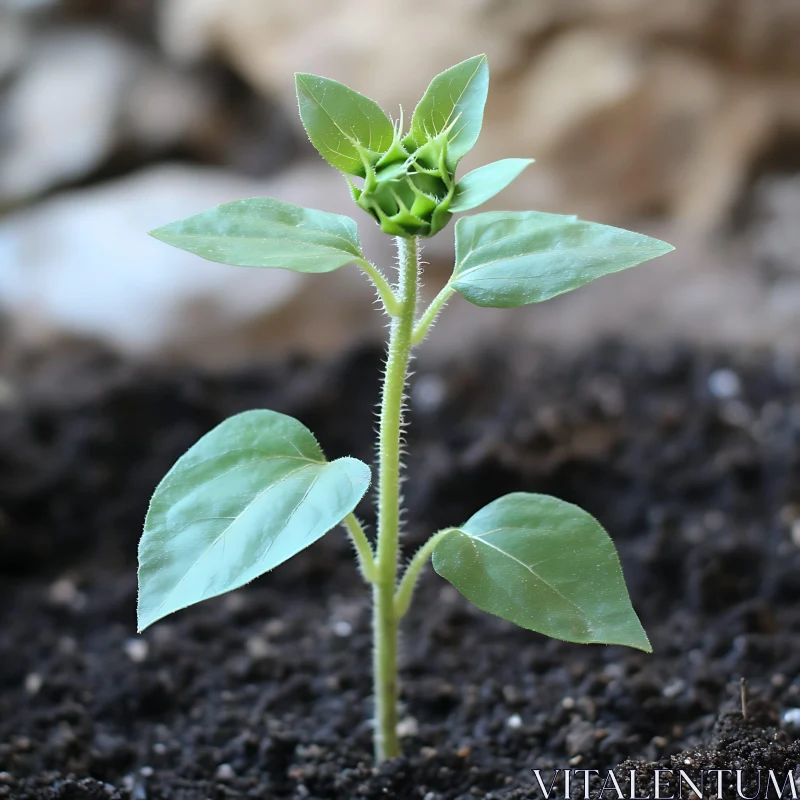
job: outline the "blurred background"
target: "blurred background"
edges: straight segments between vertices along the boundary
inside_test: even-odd
[[[611,333],[646,341],[681,338],[700,343],[800,349],[800,4],[787,0],[408,0],[401,4],[367,0],[0,0],[0,312],[5,350],[90,339],[136,357],[184,360],[218,368],[289,351],[324,355],[383,332],[383,320],[373,312],[370,288],[354,266],[323,276],[220,266],[167,247],[145,236],[149,229],[232,199],[262,194],[357,217],[368,256],[390,266],[390,244],[368,217],[350,204],[344,180],[318,157],[306,140],[296,114],[292,73],[305,70],[337,79],[378,100],[390,114],[411,110],[434,74],[480,51],[489,54],[492,82],[483,135],[463,169],[507,156],[534,157],[538,162],[489,207],[549,210],[634,228],[673,242],[678,252],[622,276],[611,277],[540,307],[503,312],[474,308],[454,298],[427,350],[430,357],[445,356],[493,336],[535,339],[572,348]],[[427,248],[426,290],[432,295],[448,276],[452,226]]]

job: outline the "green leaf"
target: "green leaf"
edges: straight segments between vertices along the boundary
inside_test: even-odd
[[[233,416],[208,433],[178,460],[157,488],[151,502],[139,548],[139,579],[138,630],[175,611],[237,588],[277,566],[317,540],[352,512],[370,484],[370,468],[353,457],[327,462],[311,432],[295,419],[272,411],[256,410]]]
[[[514,492],[492,502],[472,517],[466,524],[446,535],[436,547],[433,556],[433,567],[476,606],[525,628],[571,642],[621,644],[651,652],[650,643],[631,605],[617,554],[609,536],[595,519],[576,506],[549,496]]]
[[[528,211],[524,212],[490,212],[460,219],[456,226],[456,265],[450,285],[471,302],[479,306],[510,308],[543,301],[580,287],[600,277],[629,268],[672,251],[672,246],[656,239],[626,230],[580,220],[576,217]]]
[[[356,223],[348,217],[300,207],[270,198],[251,198],[231,202],[152,231],[150,235],[169,244],[216,262],[239,266],[283,268],[306,273],[328,272],[349,263],[363,259]]]
[[[456,186],[454,197],[449,210],[454,213],[470,210],[480,205],[501,191],[520,175],[525,168],[533,163],[533,159],[508,158],[488,164],[470,172],[460,180]]]
[[[375,154],[383,154],[392,144],[395,133],[392,123],[377,103],[342,84],[319,76],[297,73],[295,77],[300,116],[309,138],[324,159],[337,169],[347,174],[365,177],[366,173],[359,146]]]
[[[458,162],[474,145],[479,137],[488,90],[489,72],[486,55],[477,55],[445,71],[434,78],[416,108],[412,118],[409,136],[418,147],[449,128],[447,165],[453,171]]]

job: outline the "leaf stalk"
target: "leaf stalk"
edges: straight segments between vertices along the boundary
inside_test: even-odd
[[[375,583],[377,575],[373,549],[359,521],[352,512],[342,521],[356,550],[360,572],[364,578],[369,583]]]
[[[359,259],[357,263],[365,273],[371,280],[378,292],[386,312],[391,317],[397,317],[400,311],[400,302],[383,274],[370,262],[366,259]]]
[[[423,341],[441,310],[455,292],[449,282],[448,282],[431,302],[428,307],[414,327],[412,337],[412,345],[418,345]]]
[[[408,564],[395,594],[395,614],[398,619],[402,619],[408,611],[421,571],[431,557],[438,543],[454,529],[448,528],[440,531],[430,537],[426,543],[421,546]]]

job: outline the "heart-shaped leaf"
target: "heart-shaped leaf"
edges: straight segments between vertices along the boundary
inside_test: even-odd
[[[172,223],[151,232],[152,237],[216,262],[239,266],[284,268],[299,272],[318,273],[328,272],[349,263],[363,260],[356,222],[348,217],[300,207],[270,198],[250,198],[227,203],[183,220]]]
[[[571,642],[620,644],[651,652],[651,646],[630,602],[618,557],[611,539],[596,520],[578,507],[549,496],[515,492],[490,503],[458,529],[454,529],[436,546],[433,557],[433,567],[476,606],[525,628]]]
[[[501,191],[520,175],[525,168],[533,163],[533,159],[508,158],[485,165],[470,172],[460,180],[456,186],[453,200],[450,206],[449,210],[454,213],[470,210],[480,205]]]
[[[479,137],[488,90],[489,76],[488,62],[485,55],[478,55],[452,67],[434,78],[416,108],[412,118],[409,136],[418,148],[428,141],[449,128],[447,165],[453,171],[458,162],[474,145]]]
[[[489,212],[460,219],[456,226],[456,266],[450,285],[471,302],[479,306],[506,308],[540,302],[580,287],[600,277],[632,267],[665,254],[674,249],[671,245],[650,237],[622,229],[580,220],[576,217],[529,211],[525,212]]]
[[[347,174],[365,177],[366,171],[358,146],[377,154],[384,153],[392,144],[395,132],[391,121],[377,103],[342,84],[332,80],[310,74],[298,73],[295,77],[300,116],[310,140],[325,160],[337,169]]]
[[[206,435],[178,460],[157,488],[151,502],[139,548],[139,579],[138,630],[175,611],[237,588],[277,566],[322,537],[353,510],[370,484],[370,467],[351,457],[327,462],[311,432],[292,417],[266,410],[253,410],[231,417]]]

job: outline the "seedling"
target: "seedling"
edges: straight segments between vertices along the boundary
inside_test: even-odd
[[[373,591],[375,754],[377,763],[398,755],[398,625],[407,612],[421,571],[431,558],[434,569],[477,607],[531,630],[571,642],[621,644],[650,652],[650,643],[632,607],[614,545],[600,524],[581,508],[549,496],[516,492],[495,500],[464,523],[435,532],[402,569],[400,564],[401,446],[405,388],[411,351],[425,339],[442,307],[456,292],[477,306],[508,308],[540,302],[670,252],[672,246],[640,234],[560,215],[532,211],[484,213],[460,218],[455,226],[455,265],[448,283],[418,317],[421,242],[445,229],[453,214],[471,210],[502,190],[533,162],[509,157],[455,178],[460,159],[474,146],[481,128],[489,76],[486,57],[481,54],[449,69],[432,80],[405,130],[402,115],[394,124],[374,101],[333,80],[306,74],[295,76],[300,115],[310,139],[323,158],[346,176],[355,203],[396,240],[398,263],[395,284],[363,255],[355,220],[266,198],[240,199],[151,232],[159,240],[220,263],[322,274],[353,263],[369,277],[391,322],[380,414],[376,539],[373,544],[353,512],[370,485],[371,468],[350,456],[328,462],[311,432],[295,419],[266,409],[234,415],[200,439],[169,471],[152,498],[139,548],[138,626],[140,631],[174,611],[237,588],[281,564],[341,523],[352,540],[361,574]]]

